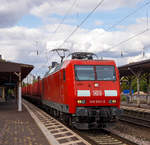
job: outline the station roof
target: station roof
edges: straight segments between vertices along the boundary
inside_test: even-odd
[[[148,60],[145,60],[137,62],[130,63],[125,65],[121,66],[118,67],[120,75],[120,77],[125,76],[133,76],[133,72],[132,74],[131,70],[137,74],[138,73],[144,74],[145,73],[150,73],[150,59],[146,59]]]
[[[22,80],[31,72],[34,67],[33,65],[24,64],[20,63],[11,62],[0,59],[0,85],[7,85],[11,84],[10,85],[14,83],[14,84],[18,82],[18,78],[16,74],[14,73],[18,73],[21,72],[21,80]]]

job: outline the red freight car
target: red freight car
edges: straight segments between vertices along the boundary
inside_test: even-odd
[[[47,76],[30,86],[30,92],[24,91],[29,89],[23,88],[24,96],[30,96],[30,98],[39,100],[49,110],[50,114],[63,119],[71,125],[79,129],[89,129],[100,128],[104,127],[111,122],[115,120],[120,113],[120,87],[119,74],[118,70],[114,61],[110,60],[93,60],[92,53],[80,53],[80,57],[79,57],[78,53],[72,53],[72,60],[67,60],[63,62],[59,65],[55,65],[51,70]],[[81,56],[85,56],[85,54],[88,54],[87,60],[86,58]]]

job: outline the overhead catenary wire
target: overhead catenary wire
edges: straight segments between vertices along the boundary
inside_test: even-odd
[[[78,25],[76,27],[72,32],[63,42],[60,46],[61,46],[75,33],[80,27],[92,14],[103,2],[105,0],[101,0],[103,1],[100,1],[96,7],[90,12],[82,22]],[[140,10],[146,6],[150,4],[150,0],[149,2],[147,2],[143,5],[137,9],[130,13],[126,16],[121,19],[117,22],[105,30],[107,31],[113,28],[124,21],[125,20],[129,17],[136,13]]]
[[[147,2],[143,5],[133,11],[118,21],[111,26],[104,30],[106,30],[107,31],[113,28],[124,21],[125,20],[129,17],[133,15],[146,6],[150,4],[150,0],[149,2]]]
[[[129,17],[131,16],[140,10],[147,5],[149,5],[150,3],[150,2],[148,2],[146,3],[140,7],[129,14],[128,15],[124,17],[113,25],[110,27],[106,29],[109,30],[111,29],[117,25],[121,23]],[[120,42],[117,44],[109,48],[110,49],[120,45],[123,43],[124,43],[140,35],[148,31],[149,31],[148,24],[148,9],[147,11],[147,30],[145,30],[139,33],[134,35],[135,36],[132,36],[125,40]],[[75,30],[63,41],[62,45],[75,33],[84,22],[84,20],[87,21],[85,19],[79,24],[81,25],[77,25]],[[101,4],[103,1],[105,0],[101,1]],[[88,19],[87,17],[89,16],[85,17]]]
[[[68,10],[69,11],[66,11],[65,15],[63,17],[60,22],[56,28],[54,32],[55,35],[56,33],[59,29],[68,15],[71,11],[77,1],[78,0],[74,0],[74,1],[71,6]]]
[[[82,24],[86,22],[86,21],[94,12],[104,1],[105,0],[101,0],[96,6],[93,10],[92,8],[92,11],[82,20],[80,24],[76,26],[76,27],[69,35],[68,37],[67,35],[67,37],[59,47],[61,47],[73,34],[79,29]]]
[[[63,17],[60,22],[57,26],[53,33],[55,35],[65,20],[67,18],[68,14],[70,14],[71,11],[75,4],[76,4],[77,0],[74,0],[70,8],[68,9]],[[48,52],[46,51],[45,53],[47,61],[47,64],[49,60],[48,55],[49,50]],[[51,38],[51,39],[55,37],[54,36],[52,37]]]
[[[148,8],[147,6],[146,13],[146,17],[147,23],[146,21],[147,30],[149,27],[149,17]]]
[[[146,29],[132,36],[127,39],[120,42],[119,43],[112,46],[108,48],[109,50],[118,46],[126,42],[127,42],[132,39],[138,36],[143,34],[144,33],[148,31],[150,31],[149,27],[148,29]]]
[[[76,26],[76,27],[69,35],[68,37],[67,35],[67,37],[63,42],[61,45],[60,44],[58,48],[61,48],[64,43],[78,30],[83,23],[85,23],[85,22],[94,12],[104,1],[105,0],[101,0],[96,6],[95,8],[94,6],[94,10],[93,8],[88,15],[82,20],[80,24]],[[49,51],[48,50],[48,52],[49,52]]]
[[[149,27],[149,21],[148,16],[149,18],[148,10],[148,6],[146,9],[146,28],[148,31]],[[143,47],[142,52],[142,56],[145,57],[145,47]]]
[[[126,16],[121,19],[110,27],[106,29],[107,31],[113,28],[124,21],[125,20],[129,17],[136,13],[140,10],[146,6],[150,4],[150,0],[149,2],[147,2],[143,5],[132,12],[130,13]],[[78,25],[76,27],[72,32],[63,42],[59,47],[61,47],[66,41],[67,43],[67,41],[80,27],[88,18],[97,8],[98,7],[103,3],[103,1],[99,1],[101,2],[95,7],[96,8],[92,10],[94,11],[91,11],[83,21]],[[148,26],[148,21],[147,24]]]
[[[80,21],[82,22],[78,25],[76,27],[69,35],[68,37],[67,35],[67,37],[59,47],[63,47],[62,46],[66,41],[67,43],[67,41],[80,27],[92,14],[103,2],[105,0],[101,0],[103,1],[100,1],[96,7],[89,13],[83,21]],[[136,13],[144,7],[150,4],[150,0],[149,2],[147,2],[143,5],[132,12],[126,16],[121,19],[110,27],[106,29],[107,31],[113,28],[117,25],[121,23],[129,17]],[[125,43],[125,41],[129,41],[131,39],[132,39],[135,37],[137,37],[139,34],[137,36],[132,36],[134,37],[132,38],[132,37],[130,38],[129,39],[129,40],[124,40],[124,41],[118,44],[121,45],[123,43]],[[143,33],[147,32],[144,30],[145,31],[141,33]],[[148,17],[147,20],[148,21]],[[148,22],[147,23],[148,26]],[[115,47],[114,45],[113,47]]]
[[[138,8],[127,15],[115,23],[111,26],[104,30],[108,31],[111,30],[111,29],[116,27],[117,25],[121,23],[129,17],[133,15],[146,6],[148,6],[150,3],[150,1],[147,2]],[[132,37],[128,38],[128,39],[123,41],[116,45],[109,48],[109,49],[113,48],[118,45],[122,45],[121,44],[126,42],[130,40],[130,39],[134,39],[133,38],[138,36],[139,35],[143,34],[144,33],[148,30],[149,32],[148,28],[149,30],[148,26],[149,28],[148,23],[148,7],[146,13],[147,22],[147,26],[146,30],[143,31]],[[121,49],[121,57],[123,57],[123,52]],[[104,35],[104,32],[103,33]]]

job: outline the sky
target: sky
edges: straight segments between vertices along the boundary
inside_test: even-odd
[[[51,51],[52,49],[61,48],[69,49],[69,52],[83,51],[96,53],[100,58],[107,59],[112,59],[116,61],[117,66],[150,58],[150,53],[150,0],[12,0],[0,0],[0,53],[3,59],[20,63],[31,64],[35,67],[32,73],[36,75],[43,75],[47,70],[52,61],[59,61],[59,57],[55,53]],[[71,34],[74,30],[76,32],[71,35]]]

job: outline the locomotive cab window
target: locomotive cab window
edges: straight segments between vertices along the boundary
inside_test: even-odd
[[[116,75],[115,71],[114,66],[96,66],[96,68],[97,80],[116,80]]]
[[[76,80],[95,80],[95,78],[94,67],[92,66],[85,65],[87,66],[80,65],[76,65],[75,68],[75,76]]]
[[[96,80],[101,81],[111,81],[116,80],[116,78],[115,67],[110,65],[111,66],[107,65],[92,65],[94,66],[90,65],[75,65],[75,79],[79,81],[92,81]]]

